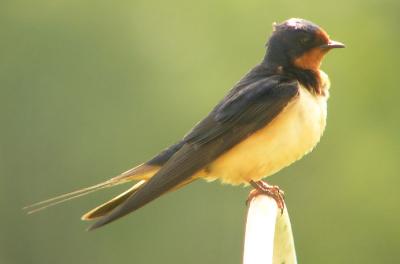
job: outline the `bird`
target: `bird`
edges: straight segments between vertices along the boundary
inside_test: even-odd
[[[98,184],[53,198],[25,207],[31,213],[68,200],[82,196],[95,191],[128,182],[135,182],[131,188],[84,214],[81,220],[96,220],[87,230],[97,229],[135,211],[164,194],[178,189],[198,179],[204,179],[208,181],[219,180],[223,183],[234,185],[250,185],[255,188],[250,194],[248,200],[259,194],[266,194],[275,199],[278,207],[284,209],[283,193],[278,186],[270,185],[262,179],[274,174],[298,160],[311,151],[319,141],[325,129],[327,114],[327,102],[329,95],[330,82],[327,74],[320,69],[323,58],[330,50],[345,47],[343,43],[331,39],[324,29],[310,21],[299,18],[291,18],[280,23],[274,23],[272,32],[267,42],[265,55],[259,63],[240,79],[220,102],[178,142],[165,149],[149,160],[119,175]]]

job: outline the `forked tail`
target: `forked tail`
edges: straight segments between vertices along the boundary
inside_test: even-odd
[[[146,179],[152,176],[158,169],[158,168],[154,166],[150,166],[143,164],[125,172],[120,175],[98,184],[81,189],[68,193],[64,194],[42,201],[32,204],[23,208],[23,210],[27,210],[27,214],[31,214],[70,200],[80,197],[99,190],[128,182],[133,180],[137,180]]]

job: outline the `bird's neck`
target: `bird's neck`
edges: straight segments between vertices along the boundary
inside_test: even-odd
[[[276,63],[272,62],[268,60],[263,60],[263,64],[268,70],[273,72],[277,74],[283,75],[288,77],[291,79],[295,79],[312,93],[318,95],[323,95],[323,81],[321,78],[320,71],[319,69],[313,70],[308,69],[304,69],[286,64],[287,65],[280,65]]]
[[[288,67],[285,69],[285,73],[290,76],[298,80],[300,84],[301,84],[305,87],[311,92],[318,95],[322,95],[323,93],[323,81],[322,81],[319,69],[317,70],[302,69],[295,67]]]

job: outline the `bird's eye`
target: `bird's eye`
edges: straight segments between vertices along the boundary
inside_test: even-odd
[[[310,40],[310,38],[308,37],[304,37],[300,39],[300,43],[303,44],[307,44]]]

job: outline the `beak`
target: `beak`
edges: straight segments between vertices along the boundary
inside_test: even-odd
[[[337,41],[329,40],[328,44],[324,44],[319,47],[323,49],[342,48],[345,48],[345,45],[342,43]]]

